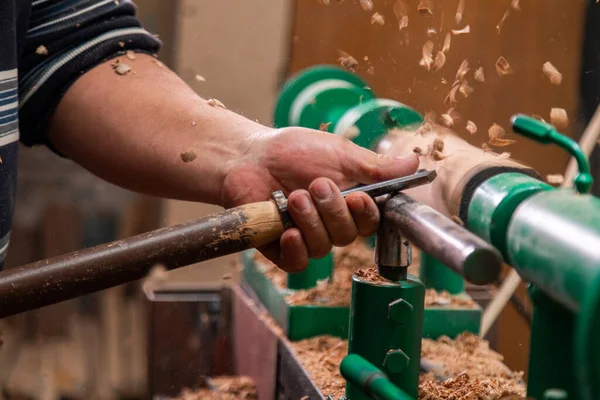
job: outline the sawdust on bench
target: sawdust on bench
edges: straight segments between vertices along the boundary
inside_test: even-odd
[[[442,373],[448,378],[441,382],[431,373],[425,373],[420,375],[419,400],[480,400],[525,399],[525,385],[521,383],[522,373],[511,372],[502,362],[502,356],[490,349],[488,342],[472,334],[465,333],[453,340],[446,337],[435,340],[423,339],[422,357],[426,358],[432,363],[443,365]],[[325,396],[331,395],[335,400],[345,394],[345,382],[339,371],[339,365],[347,353],[347,341],[329,336],[321,336],[291,343],[301,364],[307,371],[317,386]]]
[[[258,394],[256,386],[254,382],[251,378],[243,376],[223,376],[207,379],[212,388],[203,388],[195,390],[189,389],[183,389],[180,395],[172,400],[258,400]]]
[[[477,305],[475,301],[470,297],[466,296],[454,296],[449,293],[450,292],[444,291],[439,292],[434,289],[427,289],[425,295],[425,307],[450,307],[456,309],[465,309],[475,308]]]

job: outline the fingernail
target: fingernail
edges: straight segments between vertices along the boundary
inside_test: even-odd
[[[332,197],[333,193],[330,185],[327,180],[321,180],[313,184],[310,189],[313,194],[320,200],[326,200]]]
[[[293,206],[299,211],[300,211],[304,212],[309,210],[311,206],[310,201],[308,195],[304,194],[297,196],[293,199]]]

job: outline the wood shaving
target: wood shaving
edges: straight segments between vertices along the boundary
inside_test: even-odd
[[[132,71],[132,68],[127,64],[117,63],[119,64],[114,65],[113,68],[116,74],[121,75],[125,75]]]
[[[500,56],[497,60],[495,66],[496,66],[496,70],[499,76],[509,75],[514,73],[513,69],[508,62],[503,56]]]
[[[456,95],[460,86],[457,84],[455,84],[450,91],[446,97],[444,101],[444,104],[454,107],[457,104]]]
[[[360,0],[360,4],[364,11],[371,11],[373,8],[374,7],[373,2],[372,0]]]
[[[465,0],[459,0],[458,7],[457,5],[457,10],[455,16],[456,25],[460,25],[460,23],[462,20],[463,15],[465,6]]]
[[[41,55],[48,55],[48,51],[47,49],[44,45],[40,45],[40,46],[36,48],[36,54]]]
[[[361,279],[362,281],[378,285],[379,284],[389,284],[393,282],[381,276],[378,272],[377,268],[370,268],[368,269],[361,269],[355,272],[355,276]]]
[[[511,8],[513,8],[515,10],[520,11],[520,9],[519,0],[512,0],[511,3]]]
[[[431,154],[431,158],[435,161],[440,161],[444,160],[447,156],[445,156],[438,151],[437,150],[433,150]]]
[[[468,60],[465,59],[460,65],[456,75],[456,80],[460,82],[464,79],[466,75],[470,70],[468,63]]]
[[[192,121],[191,124],[192,126],[196,126],[197,125],[196,121]]]
[[[360,135],[360,131],[359,128],[353,125],[345,130],[344,131],[342,134],[342,137],[352,140]]]
[[[440,51],[436,53],[435,59],[432,67],[432,71],[435,72],[439,71],[445,64],[446,62],[446,56],[444,52]]]
[[[443,152],[444,148],[444,143],[443,139],[436,137],[433,142],[432,145],[432,146],[433,151],[436,151]]]
[[[429,37],[433,37],[437,35],[437,30],[436,32],[435,28],[428,28],[427,31],[427,36]]]
[[[433,129],[431,123],[430,123],[426,121],[416,130],[416,134],[423,135],[429,132]]]
[[[125,43],[123,41],[119,41],[121,42],[118,42],[118,45],[122,48],[126,47],[125,46]]]
[[[487,142],[491,145],[497,147],[504,147],[516,143],[516,140],[508,139],[491,139]]]
[[[566,129],[569,124],[569,119],[566,110],[562,108],[552,108],[550,112],[550,123],[558,129]]]
[[[134,51],[130,50],[129,49],[126,53],[126,57],[131,60],[134,60],[136,58],[135,53]]]
[[[330,0],[319,0],[322,4],[327,6],[330,5]]]
[[[338,61],[343,68],[352,72],[356,72],[356,67],[358,66],[358,62],[354,57],[349,54],[345,52],[340,50],[339,52],[340,54],[340,58],[339,56]]]
[[[419,63],[419,65],[424,67],[427,71],[430,71],[433,63],[434,62],[432,52],[433,54],[434,43],[431,41],[427,41],[424,45],[422,51],[422,57]]]
[[[256,385],[251,378],[242,376],[220,376],[222,377],[206,378],[202,388],[196,390],[188,389],[184,389],[179,396],[169,400],[258,400],[258,393]]]
[[[371,75],[375,75],[375,71],[373,66],[369,66],[366,72],[367,72],[367,74]]]
[[[420,0],[418,6],[418,11],[422,16],[431,18],[434,16],[433,11],[433,5],[431,1],[432,0]]]
[[[183,162],[188,163],[194,161],[197,157],[196,149],[192,148],[187,151],[180,153],[180,157]]]
[[[482,143],[481,147],[484,152],[491,152],[492,150],[488,144],[484,142],[485,143]]]
[[[0,156],[0,164],[4,163],[3,162],[2,158]]]
[[[442,52],[446,53],[450,49],[451,45],[451,34],[448,32],[445,37],[444,43],[442,48]]]
[[[510,14],[510,9],[507,9],[504,13],[499,23],[497,24],[496,29],[498,33],[499,35],[505,21],[508,17]]]
[[[400,31],[404,28],[408,26],[408,13],[409,7],[404,0],[396,0],[393,6],[393,11],[399,24],[399,29]]]
[[[450,306],[457,309],[472,309],[477,307],[477,303],[469,296],[452,296],[449,292],[445,291],[438,292],[434,289],[427,289],[425,295],[425,307],[444,306]],[[453,215],[452,220],[460,225],[464,225],[461,219]]]
[[[330,126],[332,122],[327,122],[329,123],[321,123],[318,130],[327,132],[329,127]]]
[[[564,176],[561,174],[548,174],[546,177],[546,182],[552,185],[561,185],[564,181]]]
[[[455,29],[451,30],[452,34],[457,35],[466,34],[470,33],[470,25],[466,25],[464,28],[456,30]]]
[[[451,218],[453,222],[454,222],[461,226],[464,226],[464,223],[461,218],[455,215],[454,214]],[[472,301],[472,299],[468,298]],[[443,291],[442,293],[444,293]]]
[[[157,66],[162,68],[165,65],[160,61],[155,59],[151,60],[153,61],[153,63],[157,65]]]
[[[469,84],[467,80],[463,80],[460,84],[458,91],[466,98],[472,94],[474,90],[475,89],[471,86]]]
[[[454,120],[450,114],[446,113],[441,115],[441,121],[444,126],[449,127],[453,127],[454,125]]]
[[[222,279],[224,280],[228,280],[232,279],[233,275],[230,273],[226,273],[222,275]]]
[[[478,132],[477,131],[478,129],[475,123],[469,120],[466,125],[466,130],[472,135],[473,135]]]
[[[495,123],[488,129],[489,140],[501,139],[504,138],[506,134],[505,130],[499,125]]]
[[[205,76],[204,78],[202,75],[196,74],[195,76],[195,80],[199,82],[206,82]]]
[[[537,114],[532,114],[531,117],[535,119],[539,120],[543,122],[547,122],[544,119],[544,118]]]
[[[562,75],[558,70],[552,63],[548,62],[545,62],[542,69],[544,75],[549,79],[552,84],[556,85],[560,85],[562,81]]]
[[[381,26],[382,26],[385,24],[385,20],[383,16],[377,12],[376,12],[372,15],[371,20],[371,24],[377,24]]]
[[[484,72],[482,67],[478,67],[474,73],[474,79],[479,82],[484,82],[485,80]]]
[[[422,149],[418,147],[414,147],[413,149],[413,153],[414,153],[418,155],[423,155],[423,151]]]
[[[509,152],[504,152],[500,154],[499,153],[498,158],[509,159],[511,157],[511,153]]]
[[[216,107],[226,109],[226,107],[222,102],[217,99],[214,98],[210,98],[212,99],[207,100],[207,104],[212,107]]]

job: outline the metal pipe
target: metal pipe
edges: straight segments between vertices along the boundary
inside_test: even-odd
[[[387,199],[383,215],[387,223],[399,230],[415,245],[470,281],[475,284],[482,285],[491,283],[498,279],[501,271],[502,259],[498,251],[483,240],[427,205],[418,202],[404,194],[400,193]]]
[[[408,268],[412,262],[412,255],[410,243],[406,237],[404,237],[401,231],[392,227],[382,219],[377,235],[375,258],[375,262],[378,268],[378,273],[383,277],[392,281],[398,281],[406,279]]]

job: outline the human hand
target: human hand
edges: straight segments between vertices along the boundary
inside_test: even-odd
[[[342,198],[340,191],[359,184],[367,184],[387,180],[414,173],[418,166],[418,158],[413,154],[397,158],[380,155],[360,147],[342,137],[318,131],[301,128],[264,129],[250,136],[243,156],[234,162],[228,172],[222,186],[222,203],[227,208],[269,199],[273,191],[282,190],[288,198],[288,208],[296,227],[283,232],[280,241],[259,250],[269,259],[288,272],[299,272],[307,266],[308,258],[323,258],[333,246],[344,246],[349,244],[358,236],[370,236],[376,232],[379,224],[379,212],[374,200],[362,192],[356,192]]]

